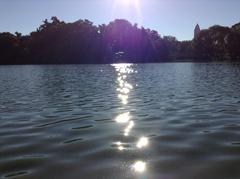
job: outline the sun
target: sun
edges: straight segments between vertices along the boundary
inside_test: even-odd
[[[137,6],[139,4],[139,0],[121,0],[119,1],[125,5],[132,5]]]
[[[116,18],[116,13],[117,14],[121,14],[122,17],[125,13],[126,16],[130,16],[128,15],[131,14],[131,17],[137,18],[139,23],[141,23],[142,19],[142,15],[141,8],[142,0],[113,0],[113,4],[111,16],[115,18]],[[117,16],[118,19],[120,17],[118,16]]]
[[[125,5],[129,5],[130,4],[132,0],[122,0]]]

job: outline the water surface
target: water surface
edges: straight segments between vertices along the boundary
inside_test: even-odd
[[[35,179],[49,179],[108,178],[173,179],[240,179],[240,64],[225,64],[167,63],[165,64],[149,64],[93,65],[31,66],[0,66],[0,178]]]

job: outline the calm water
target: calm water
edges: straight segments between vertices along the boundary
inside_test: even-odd
[[[116,178],[123,179],[127,178],[154,179],[240,179],[240,65],[234,64],[209,64],[175,63],[171,64],[108,65],[25,66],[0,66],[0,178],[35,179],[43,179]]]

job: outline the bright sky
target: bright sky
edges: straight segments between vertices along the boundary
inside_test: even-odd
[[[0,32],[8,31],[13,32],[18,31],[27,34],[32,31],[36,30],[44,19],[49,18],[52,16],[57,16],[58,18],[67,22],[72,22],[81,19],[88,19],[96,24],[108,23],[117,18],[124,18],[133,23],[135,22],[142,26],[158,31],[162,35],[172,35],[176,37],[180,40],[188,40],[193,38],[193,30],[197,22],[203,28],[207,28],[210,26],[217,24],[228,26],[230,26],[240,21],[240,0],[0,0]]]

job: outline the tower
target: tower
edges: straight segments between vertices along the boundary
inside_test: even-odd
[[[197,24],[194,30],[194,38],[196,38],[199,34],[201,31],[200,26]]]

